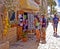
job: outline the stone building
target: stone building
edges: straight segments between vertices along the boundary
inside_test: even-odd
[[[3,26],[3,20],[2,22],[3,18],[3,5],[1,1],[0,2],[0,42],[2,42],[2,34],[4,29]]]
[[[17,41],[17,33],[16,35],[17,30],[16,32],[17,28],[15,27],[11,28],[13,27],[9,27],[8,28],[9,24],[8,20],[9,21],[8,15],[8,11],[6,9],[4,1],[6,0],[0,0],[0,44],[1,42],[10,41],[8,42],[13,43]]]

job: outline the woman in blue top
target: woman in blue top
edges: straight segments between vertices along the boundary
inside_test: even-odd
[[[57,34],[57,28],[59,19],[56,15],[55,13],[53,20],[53,24],[54,32],[54,36],[58,35]]]

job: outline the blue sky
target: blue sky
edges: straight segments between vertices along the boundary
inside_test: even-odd
[[[59,13],[60,11],[60,0],[55,0],[57,4],[56,8]]]
[[[58,0],[58,5],[60,8],[60,0]]]
[[[60,0],[55,0],[57,4],[57,6],[55,7],[59,13],[60,11]],[[50,7],[48,7],[48,13],[50,13]]]

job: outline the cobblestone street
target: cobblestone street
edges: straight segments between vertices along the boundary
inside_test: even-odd
[[[59,31],[60,26],[60,22],[59,21],[58,28],[58,36],[56,37],[53,36],[53,31],[54,33],[52,23],[49,23],[49,25],[46,31],[46,39],[47,43],[45,44],[43,44],[39,43],[38,49],[60,49],[60,29]]]

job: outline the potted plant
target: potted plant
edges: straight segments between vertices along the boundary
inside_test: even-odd
[[[22,37],[22,41],[25,42],[27,41],[27,33],[25,32],[23,32]]]

